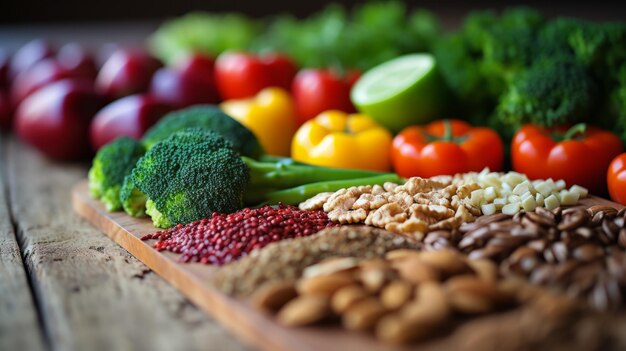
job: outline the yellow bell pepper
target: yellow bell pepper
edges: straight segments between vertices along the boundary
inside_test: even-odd
[[[361,114],[347,114],[340,111],[330,110],[322,113],[313,119],[306,122],[297,131],[292,142],[292,159],[302,162],[322,166],[341,168],[363,169],[381,171],[388,171],[390,167],[390,150],[392,139],[391,133],[377,124],[368,116]]]
[[[220,106],[223,111],[238,121],[254,133],[267,154],[282,156],[288,156],[289,154],[291,140],[296,130],[296,116],[294,103],[292,98],[288,92],[280,88],[271,87],[262,90],[254,97],[246,99],[242,99],[230,100],[223,102]]]

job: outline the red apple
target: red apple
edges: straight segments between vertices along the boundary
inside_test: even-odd
[[[61,160],[76,160],[88,156],[92,153],[89,141],[89,128],[91,120],[96,113],[104,104],[104,99],[95,90],[89,81],[76,79],[69,79],[52,83],[29,96],[20,104],[15,114],[15,131],[20,138],[32,145],[50,158]]]
[[[82,76],[87,78],[94,79],[98,73],[95,61],[94,56],[80,45],[76,43],[68,43],[60,48],[56,57],[61,66],[71,71],[79,73]]]
[[[22,72],[28,69],[41,60],[54,56],[55,50],[49,42],[42,40],[33,40],[23,46],[14,54],[9,63],[8,76],[11,81],[14,78]]]
[[[12,124],[12,119],[13,117],[11,103],[9,96],[6,92],[0,90],[0,129],[9,129]]]
[[[78,68],[74,70],[64,67],[61,63],[54,59],[48,58],[37,63],[30,68],[20,73],[14,80],[11,87],[11,98],[13,106],[17,106],[25,98],[39,89],[50,83],[64,79],[73,78],[89,78],[89,76],[85,76],[83,72]]]
[[[159,120],[163,116],[172,110],[172,106],[160,102],[152,96],[146,95],[131,95],[115,101],[109,104],[97,113],[91,124],[90,130],[91,142],[94,149],[98,149],[113,140],[121,136],[126,136],[137,139],[141,138],[146,130]]]
[[[96,87],[97,91],[111,99],[144,92],[148,90],[152,76],[157,69],[161,66],[160,62],[142,50],[119,49],[110,56],[105,62],[100,70],[96,79]]]
[[[215,103],[219,101],[215,84],[214,73],[214,62],[212,58],[198,54],[194,54],[179,61],[171,68],[162,68],[157,71],[153,77],[150,89],[151,94],[163,101],[178,107],[184,107],[196,104],[207,103]]]

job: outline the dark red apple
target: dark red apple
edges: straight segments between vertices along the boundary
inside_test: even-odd
[[[162,68],[157,71],[153,77],[150,89],[151,94],[163,101],[177,107],[184,107],[196,104],[207,103],[217,103],[219,100],[214,75],[214,60],[210,57],[198,54],[194,54],[179,61],[172,67]]]
[[[4,91],[0,89],[0,129],[7,129],[11,128],[13,116],[10,98],[8,94]]]
[[[129,95],[146,92],[148,90],[152,76],[157,69],[161,67],[161,63],[143,50],[119,49],[110,56],[105,62],[99,72],[96,79],[96,87],[97,91],[111,99],[114,99]]]
[[[71,78],[81,78],[90,79],[80,69],[70,69],[64,66],[58,61],[49,57],[37,63],[30,68],[20,73],[14,80],[11,87],[11,99],[14,107],[16,106],[28,96],[48,84],[59,80]]]
[[[15,113],[15,131],[20,138],[32,145],[50,158],[61,160],[75,160],[84,158],[92,153],[89,141],[89,128],[91,120],[96,113],[104,104],[104,98],[96,93],[92,83],[86,80],[69,79],[52,83],[32,94],[21,103]]]
[[[60,48],[56,57],[61,66],[71,71],[79,73],[82,76],[87,78],[94,79],[98,73],[94,56],[80,45],[76,43],[68,43]]]
[[[56,51],[50,43],[40,39],[29,42],[16,51],[12,57],[9,64],[8,75],[9,79],[11,80],[24,71],[28,69],[38,62],[44,59],[49,58],[54,56]]]
[[[91,142],[94,149],[98,149],[113,140],[121,136],[126,136],[137,139],[141,138],[146,130],[159,120],[163,116],[173,109],[170,105],[160,102],[152,96],[146,95],[131,95],[115,101],[109,104],[97,113],[91,124],[90,130]]]

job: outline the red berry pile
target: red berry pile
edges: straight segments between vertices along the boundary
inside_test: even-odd
[[[323,211],[301,211],[297,207],[280,204],[276,207],[266,206],[254,209],[247,208],[230,214],[224,214],[214,213],[210,219],[204,219],[184,225],[180,224],[167,230],[145,235],[141,240],[158,239],[153,247],[159,251],[165,250],[181,254],[181,262],[200,262],[206,264],[222,265],[238,259],[248,254],[253,250],[262,248],[270,243],[285,239],[309,236],[327,227],[336,226]]]

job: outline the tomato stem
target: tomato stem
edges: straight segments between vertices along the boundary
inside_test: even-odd
[[[586,131],[587,127],[586,123],[578,123],[567,130],[567,132],[563,135],[562,140],[563,141],[571,140],[572,139],[576,136],[580,134],[580,135],[584,135]]]

